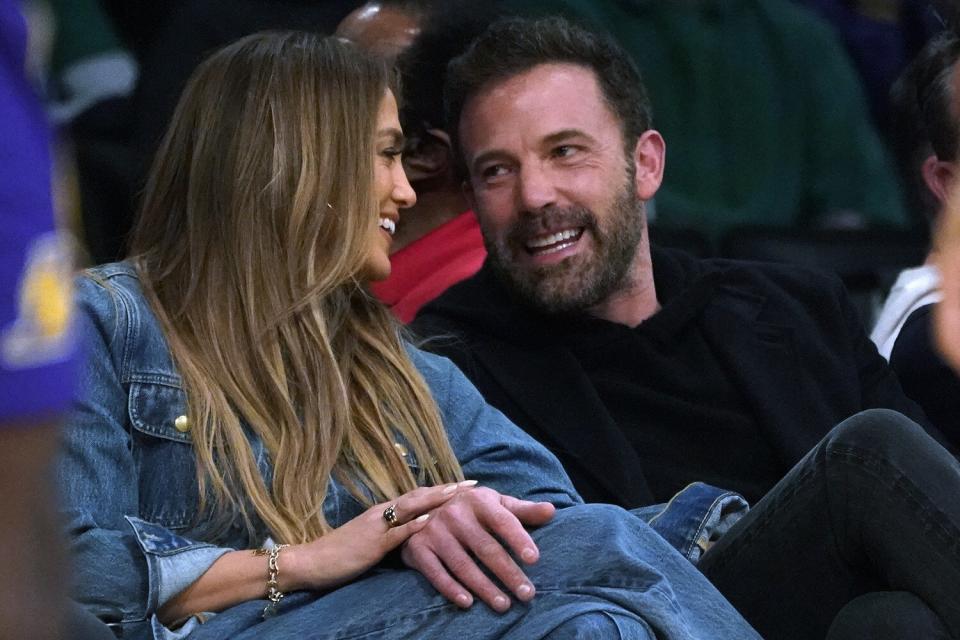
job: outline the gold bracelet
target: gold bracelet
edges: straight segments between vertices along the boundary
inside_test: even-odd
[[[271,617],[276,614],[278,604],[285,594],[278,589],[278,580],[279,574],[278,559],[281,550],[289,546],[285,543],[280,545],[276,545],[269,549],[262,548],[254,550],[253,554],[258,556],[267,555],[268,561],[267,598],[269,601],[263,611],[262,617],[265,619]]]

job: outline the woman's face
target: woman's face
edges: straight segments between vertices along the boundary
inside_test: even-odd
[[[375,196],[379,209],[379,223],[374,232],[364,270],[365,277],[372,281],[385,279],[389,276],[391,268],[389,257],[392,238],[399,216],[399,210],[413,205],[416,201],[416,196],[405,175],[400,156],[404,141],[399,121],[396,101],[392,92],[387,89],[379,108],[375,149],[377,156],[375,160]]]

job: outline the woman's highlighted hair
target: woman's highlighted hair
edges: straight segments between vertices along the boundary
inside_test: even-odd
[[[298,544],[329,530],[322,508],[330,477],[339,478],[365,503],[388,499],[423,483],[448,482],[462,477],[428,388],[408,358],[397,327],[387,311],[367,294],[359,280],[379,216],[373,194],[374,140],[378,108],[394,77],[385,66],[348,44],[308,33],[288,32],[251,35],[215,53],[198,67],[185,89],[151,171],[131,248],[147,295],[163,327],[188,398],[201,499],[223,527],[239,514],[254,535],[251,515],[257,513],[277,541]],[[270,487],[263,482],[246,428],[262,439],[274,468]],[[399,437],[420,462],[416,478],[394,446]]]

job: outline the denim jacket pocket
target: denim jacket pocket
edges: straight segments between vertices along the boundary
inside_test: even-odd
[[[164,376],[144,376],[130,383],[128,408],[132,433],[132,453],[138,469],[140,519],[174,530],[183,530],[195,524],[198,506],[198,491],[195,460],[191,434],[191,426],[187,420],[187,407],[186,396],[175,380]]]

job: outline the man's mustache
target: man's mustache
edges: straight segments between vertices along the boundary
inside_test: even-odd
[[[512,244],[522,244],[532,237],[574,227],[582,227],[588,230],[595,231],[598,227],[596,217],[587,207],[552,207],[533,214],[529,213],[522,214],[517,222],[512,225],[507,235],[507,241]]]

